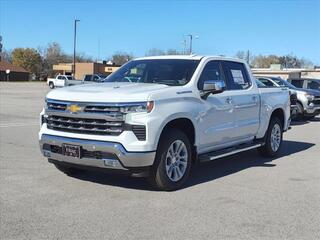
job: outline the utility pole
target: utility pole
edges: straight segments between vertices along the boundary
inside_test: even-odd
[[[81,21],[76,19],[74,21],[74,46],[73,61],[73,77],[75,77],[76,69],[76,36],[77,26],[77,22]]]
[[[193,36],[192,34],[187,34],[186,36],[190,38],[189,45],[189,54],[192,54],[192,50]],[[200,37],[196,36],[194,37],[197,39]]]
[[[2,37],[0,34],[0,62],[2,59],[1,60],[2,57],[2,45],[3,47],[2,42]]]

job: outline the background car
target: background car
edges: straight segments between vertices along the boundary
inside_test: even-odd
[[[298,79],[288,79],[288,82],[295,86],[295,87],[300,88],[307,89],[316,90],[320,92],[320,79],[313,79],[305,78],[302,78]]]
[[[315,90],[307,89],[301,89],[296,87],[287,81],[281,78],[277,77],[257,77],[258,80],[264,84],[269,87],[285,87],[290,90],[290,94],[291,104],[295,101],[295,95],[292,93],[296,93],[296,104],[297,108],[296,113],[291,117],[294,119],[306,119],[308,120],[313,118],[320,113],[320,92]]]

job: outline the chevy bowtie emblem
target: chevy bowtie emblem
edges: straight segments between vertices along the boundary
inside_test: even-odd
[[[70,105],[67,107],[67,111],[68,110],[72,113],[76,113],[80,111],[81,109],[81,107],[77,105]]]

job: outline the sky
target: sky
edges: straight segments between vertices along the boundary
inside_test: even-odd
[[[3,39],[3,47],[8,50],[19,47],[44,47],[50,42],[58,42],[66,53],[72,54],[73,50],[73,29],[74,19],[80,19],[77,30],[77,51],[97,59],[107,59],[116,51],[128,52],[137,57],[144,56],[149,49],[156,48],[164,50],[171,49],[183,50],[183,40],[188,33],[199,37],[193,41],[193,52],[202,55],[220,55],[233,56],[239,51],[250,51],[252,55],[267,54],[274,54],[278,55],[291,54],[311,60],[315,64],[320,65],[320,0],[212,0],[184,1],[180,0],[144,1],[125,0],[111,1],[93,0],[67,1],[31,0],[27,1],[9,0],[0,0],[0,33]]]

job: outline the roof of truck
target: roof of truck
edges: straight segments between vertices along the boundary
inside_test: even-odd
[[[218,56],[210,55],[207,56],[203,55],[198,55],[194,54],[192,55],[166,55],[156,56],[152,56],[137,58],[134,60],[142,60],[161,59],[173,59],[192,60],[200,60],[203,58],[213,58],[218,60],[235,61],[240,62],[244,62],[242,59],[226,57],[222,56]]]

